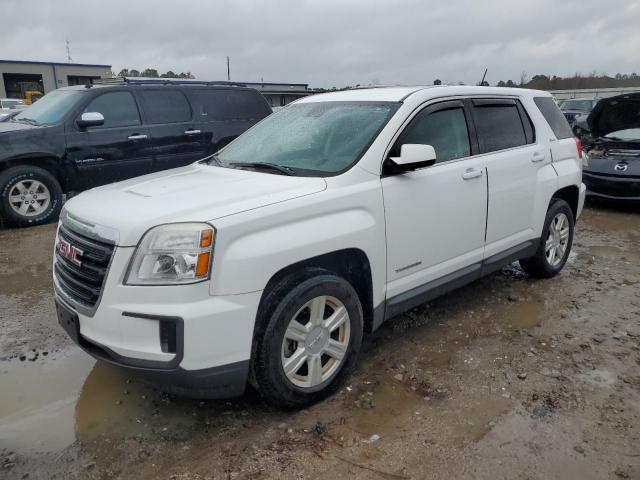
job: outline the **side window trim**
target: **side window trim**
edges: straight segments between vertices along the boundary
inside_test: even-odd
[[[94,131],[100,131],[121,128],[126,128],[141,127],[145,125],[144,117],[142,112],[141,104],[134,92],[126,89],[116,89],[118,90],[105,89],[106,91],[94,95],[78,108],[71,117],[73,128],[77,131],[82,133]],[[92,127],[85,129],[81,129],[77,126],[76,121],[79,117],[91,103],[100,97],[111,93],[128,93],[133,100],[135,106],[137,111],[140,123],[126,126],[106,126]]]

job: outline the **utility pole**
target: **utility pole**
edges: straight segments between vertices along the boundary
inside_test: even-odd
[[[226,57],[227,63],[227,71],[228,81],[230,81],[230,61],[229,56]]]
[[[70,63],[73,61],[70,54],[70,43],[68,39],[66,39],[66,44],[67,58],[67,62]]]

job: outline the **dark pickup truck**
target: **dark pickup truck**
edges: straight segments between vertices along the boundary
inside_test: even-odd
[[[256,90],[222,82],[128,80],[115,84],[77,86],[55,90],[8,121],[0,123],[0,220],[12,226],[27,226],[45,223],[56,219],[62,206],[63,196],[101,185],[157,171],[186,165],[214,153],[257,122],[272,112],[265,98]]]

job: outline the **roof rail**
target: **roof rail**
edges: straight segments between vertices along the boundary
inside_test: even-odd
[[[93,80],[95,84],[106,85],[116,85],[129,84],[133,85],[138,84],[154,84],[167,85],[171,84],[178,85],[183,84],[206,85],[233,86],[245,87],[245,84],[227,81],[206,81],[193,79],[173,78],[138,77],[112,77]]]

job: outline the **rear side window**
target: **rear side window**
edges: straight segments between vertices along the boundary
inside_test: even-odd
[[[526,120],[528,129],[526,130],[517,102],[513,100],[500,100],[480,99],[473,101],[477,133],[481,148],[484,153],[517,147],[532,143],[534,137],[527,131],[532,127],[527,116]]]
[[[191,108],[182,91],[165,89],[167,90],[143,90],[140,94],[142,99],[145,115],[149,123],[154,124],[161,124],[186,122],[191,120]]]
[[[205,90],[203,89],[191,92],[191,96],[196,112],[196,117],[203,121],[218,121],[233,120],[262,119],[271,113],[271,112],[266,102],[258,92],[250,90],[216,89]]]
[[[466,157],[470,155],[470,147],[469,136],[464,112],[462,108],[450,108],[429,113],[423,112],[417,115],[398,140],[397,145],[410,144],[419,144],[432,145],[436,153],[437,162],[439,163]]]
[[[141,122],[137,105],[131,93],[123,91],[118,92],[111,92],[102,94],[91,101],[83,112],[96,112],[101,113],[104,117],[104,125],[91,128],[103,128],[132,126],[139,125]]]
[[[555,102],[551,97],[535,97],[534,101],[540,111],[551,128],[557,139],[565,139],[573,137],[573,133],[569,125],[567,120]]]

